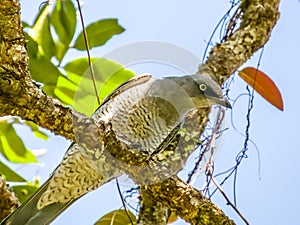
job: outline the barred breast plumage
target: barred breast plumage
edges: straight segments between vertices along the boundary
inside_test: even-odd
[[[145,152],[149,155],[159,150],[164,150],[161,147],[166,138],[170,141],[170,132],[177,132],[176,128],[181,124],[189,110],[196,108],[207,107],[213,104],[220,104],[228,107],[231,105],[222,97],[222,92],[218,84],[209,77],[197,74],[192,76],[168,77],[159,79],[147,74],[132,79],[124,83],[105,99],[101,106],[95,112],[92,117],[97,123],[101,122],[110,123],[116,136],[122,143],[135,150]],[[3,225],[7,224],[14,225],[25,225],[48,224],[54,219],[73,202],[88,192],[97,188],[120,174],[117,168],[112,168],[110,162],[104,153],[104,149],[98,149],[97,152],[83,148],[79,143],[73,143],[67,151],[61,163],[53,173],[49,180],[44,183],[39,190],[35,193],[12,214],[0,223]]]

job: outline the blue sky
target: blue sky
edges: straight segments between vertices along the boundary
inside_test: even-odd
[[[299,61],[299,30],[296,25],[300,19],[300,2],[296,0],[281,1],[280,9],[281,16],[264,51],[260,68],[270,76],[279,87],[283,96],[285,111],[280,112],[255,93],[254,108],[251,114],[250,137],[259,148],[261,168],[259,177],[257,152],[253,145],[249,144],[248,158],[244,160],[239,169],[237,181],[237,198],[238,208],[251,224],[294,224],[298,219],[299,184],[298,173],[300,169],[298,143],[298,132],[300,108],[298,104],[300,95],[298,86],[300,82],[298,65]],[[100,57],[109,55],[113,50],[132,43],[149,41],[162,42],[178,46],[181,53],[186,52],[201,59],[207,42],[215,26],[229,7],[229,1],[175,1],[167,0],[139,1],[135,0],[123,1],[112,0],[107,2],[97,1],[84,1],[83,11],[86,24],[102,18],[119,18],[119,22],[126,30],[123,34],[116,36],[104,46],[92,52],[93,56]],[[85,196],[74,204],[55,221],[53,225],[70,224],[93,224],[102,214],[121,207],[121,203],[115,183],[111,183]],[[230,128],[226,134],[216,160],[216,171],[222,171],[233,166],[236,154],[242,149],[244,138],[231,127],[230,113],[232,113],[233,123],[241,133],[245,130],[248,97],[240,97],[232,111],[227,112],[228,116],[227,123]],[[18,171],[29,179],[38,174],[43,182],[60,161],[69,143],[63,138],[54,136],[47,142],[35,139],[25,130],[19,130],[28,148],[47,148],[47,155],[40,158],[43,168],[35,165],[19,167]],[[177,56],[175,61],[181,65],[176,68],[169,65],[155,63],[141,62],[128,66],[138,73],[148,72],[160,76],[195,71],[198,65],[196,61],[190,64],[191,58]],[[22,0],[22,19],[28,22],[32,21],[41,1],[31,0]],[[217,193],[212,200],[231,218],[238,224],[244,224],[241,220],[229,206],[221,195]],[[245,85],[238,76],[235,76],[230,95],[233,99],[245,91]],[[169,53],[164,52],[158,48],[154,48],[154,57],[166,60]],[[232,180],[229,180],[223,187],[228,196],[232,199]],[[258,62],[258,53],[243,66],[256,66]],[[79,57],[86,53],[73,51],[69,58]],[[186,224],[181,221],[176,224]],[[196,184],[199,189],[201,184]]]

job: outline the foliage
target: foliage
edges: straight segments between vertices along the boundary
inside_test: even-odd
[[[29,57],[29,62],[32,79],[38,83],[46,94],[58,99],[62,102],[73,107],[77,110],[90,115],[97,106],[95,94],[92,90],[92,81],[87,58],[73,59],[64,63],[67,54],[71,49],[78,50],[85,50],[83,35],[83,30],[75,37],[77,24],[76,9],[72,1],[56,1],[54,5],[44,4],[38,13],[32,25],[25,22],[22,23],[24,28],[26,37],[28,41],[27,50]],[[14,124],[18,124],[29,127],[35,136],[47,140],[47,135],[36,125],[30,122],[21,121],[17,118],[5,117],[0,119],[0,152],[6,160],[15,163],[36,163],[37,160],[34,154],[27,148],[15,130]],[[99,98],[102,99],[120,84],[134,76],[133,72],[112,61],[99,58],[93,58],[92,60],[97,82],[96,85],[100,93]],[[103,19],[94,22],[86,27],[86,31],[89,43],[91,48],[102,46],[115,35],[123,32],[124,28],[119,25],[117,19]],[[37,188],[38,184],[32,185],[21,176],[11,169],[2,161],[0,161],[0,173],[6,180],[20,184],[12,187],[22,202],[31,195]]]
[[[251,67],[247,67],[245,68],[244,68],[238,73],[241,78],[252,87],[258,93],[266,100],[271,104],[280,110],[283,111],[283,102],[282,98],[281,93],[278,88],[274,82],[271,78],[261,71],[255,68]]]
[[[116,211],[112,211],[106,214],[98,220],[95,224],[96,225],[131,225],[133,221],[134,225],[136,223],[136,219],[134,215],[131,212],[123,210],[114,210]],[[131,221],[129,218],[130,215]]]
[[[31,123],[29,123],[21,122],[18,118],[5,117],[1,119],[0,124],[0,151],[3,156],[8,160],[15,163],[28,163],[37,162],[37,160],[35,156],[26,148],[23,142],[16,132],[13,125],[16,124],[20,124],[28,126],[32,126],[32,130],[35,130],[34,134],[35,133],[39,136],[47,139],[46,135],[35,126]],[[6,174],[0,173],[4,176],[8,175]]]
[[[26,184],[22,185],[16,185],[12,187],[13,192],[15,193],[21,203],[22,203],[34,193],[38,188],[39,187],[38,184],[36,185],[35,186],[28,182]]]

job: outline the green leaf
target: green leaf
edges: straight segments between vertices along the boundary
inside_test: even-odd
[[[17,163],[28,163],[37,162],[37,160],[35,156],[26,148],[22,140],[17,134],[12,124],[8,123],[1,123],[0,126],[0,151],[6,159],[7,159],[12,162]]]
[[[0,173],[3,178],[8,181],[17,182],[26,182],[26,179],[25,179],[21,176],[15,172],[2,162],[0,160]]]
[[[55,90],[56,86],[56,84],[51,84],[49,85],[44,85],[42,88],[42,89],[46,94],[51,96],[55,98],[56,98]]]
[[[67,52],[70,48],[68,45],[66,45],[58,40],[56,41],[55,42],[55,43],[57,51],[55,56],[59,62],[59,66],[60,65],[63,59]]]
[[[65,71],[70,72],[75,76],[70,75],[72,76],[69,78],[74,78],[70,80],[74,80],[77,84],[83,76],[87,71],[89,69],[89,65],[88,60],[87,58],[77,58],[67,63],[64,67]],[[99,58],[91,58],[92,63],[93,63]],[[76,76],[77,75],[79,76]]]
[[[103,45],[114,35],[122,33],[125,29],[119,25],[117,19],[104,19],[93,23],[86,27],[86,31],[88,38],[89,46],[90,50],[91,48]],[[74,47],[79,50],[86,50],[86,46],[85,45],[83,32],[81,32],[77,38],[75,42],[75,43]]]
[[[131,219],[134,224],[137,222],[136,217],[129,211],[126,212],[125,210],[115,210],[105,215],[98,220],[94,225],[131,225],[131,222],[127,214],[128,213]]]
[[[52,36],[50,29],[50,18],[49,16],[51,12],[51,6],[48,4],[44,4],[43,8],[40,11],[32,27],[32,29],[30,29],[28,33],[32,38],[34,40],[38,43],[39,48],[39,52],[43,55],[48,59],[50,59],[55,55],[56,51],[55,45]]]
[[[12,186],[12,189],[13,191],[16,195],[21,203],[22,203],[28,199],[38,188],[37,186],[27,185],[15,185],[17,186]]]
[[[54,91],[55,95],[58,99],[64,103],[69,105],[73,105],[74,97],[76,91],[78,87],[77,88],[77,83],[72,82],[72,81],[67,78],[63,76],[59,76],[57,83],[57,84]]]
[[[121,65],[115,62],[109,60],[103,59],[95,61],[95,71],[96,77],[101,76],[101,74],[106,74],[105,79],[104,79],[97,85],[101,101],[114,90],[123,83],[128,80],[135,76],[134,72],[125,68]]]
[[[38,43],[35,41],[25,32],[25,36],[28,41],[26,48],[27,48],[27,52],[28,54],[30,59],[37,58],[38,54]]]
[[[26,121],[23,123],[31,128],[31,130],[35,136],[44,140],[48,140],[48,135],[40,130],[40,128],[34,123],[30,121]]]
[[[65,54],[68,50],[70,44],[73,39],[75,31],[76,25],[76,11],[72,1],[68,0],[66,1],[56,1],[56,3],[53,11],[51,15],[51,22],[58,37],[58,40],[55,42],[57,50],[56,57],[60,62],[63,58]]]
[[[31,27],[27,22],[23,21],[21,21],[23,28],[26,28]]]
[[[74,36],[76,25],[76,11],[72,1],[68,0],[66,1],[57,1],[55,5],[54,9],[51,15],[51,23],[53,26],[57,34],[60,41],[67,45],[69,45]]]
[[[77,84],[77,88],[74,97],[73,101],[74,101],[73,107],[77,110],[86,114],[87,115],[91,115],[98,106],[96,99],[92,80],[87,59],[88,58],[80,58],[72,61],[67,64],[64,68],[70,80]],[[98,59],[94,58],[93,60],[93,67],[94,73],[96,80],[96,85],[98,92],[100,100],[102,100],[110,93],[121,84],[131,78],[135,75],[131,70],[126,69],[121,65],[117,63],[110,60],[99,58]]]
[[[34,80],[36,81],[44,84],[43,89],[46,93],[47,94],[53,96],[51,97],[55,97],[53,93],[58,80],[59,76],[63,76],[63,75],[56,66],[53,65],[48,59],[43,56],[38,56],[40,57],[34,58],[35,57],[30,58],[29,62],[31,75]]]
[[[65,103],[71,105],[77,110],[87,115],[91,115],[92,112],[93,114],[93,109],[98,106],[94,104],[97,104],[94,90],[92,80],[89,78],[83,77],[80,81],[76,83],[64,78],[60,79],[59,80],[56,88],[55,91],[57,98]],[[69,76],[72,72],[66,72]]]

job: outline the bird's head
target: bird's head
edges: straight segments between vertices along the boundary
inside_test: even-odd
[[[181,77],[176,77],[168,78],[177,83],[182,90],[189,96],[195,106],[195,108],[199,108],[208,107],[212,105],[216,104],[227,107],[227,108],[231,108],[231,105],[227,99],[223,97],[222,91],[220,87],[213,79],[205,75],[198,74],[194,75],[190,75]]]
[[[202,106],[202,100],[206,101],[209,106],[216,104],[229,108],[231,108],[231,104],[230,103],[223,95],[220,85],[217,84],[213,79],[208,76],[204,75],[197,74],[190,77],[195,80],[194,81],[192,90],[194,93],[190,93],[192,98],[197,106],[200,103]]]

